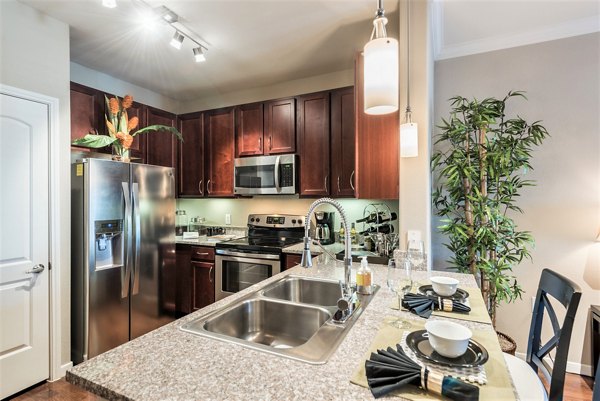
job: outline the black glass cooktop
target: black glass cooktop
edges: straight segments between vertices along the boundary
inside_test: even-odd
[[[216,247],[220,248],[235,249],[242,250],[280,253],[283,248],[302,242],[301,238],[285,237],[247,237],[218,243]]]

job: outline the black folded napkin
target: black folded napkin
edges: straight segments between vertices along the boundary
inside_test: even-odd
[[[429,318],[434,309],[452,312],[469,313],[472,309],[461,302],[446,298],[432,296],[420,294],[408,293],[403,296],[401,306],[424,318]]]
[[[370,359],[365,362],[366,374],[369,387],[374,397],[378,398],[407,385],[413,385],[418,386],[430,392],[447,397],[453,400],[470,401],[477,401],[479,397],[479,387],[431,370],[418,364],[407,356],[398,343],[396,351],[390,347],[385,350],[378,350],[377,354],[372,353]]]

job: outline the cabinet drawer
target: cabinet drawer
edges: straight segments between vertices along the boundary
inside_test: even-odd
[[[192,247],[192,254],[191,256],[192,260],[204,260],[213,262],[215,258],[215,249],[212,247]]]

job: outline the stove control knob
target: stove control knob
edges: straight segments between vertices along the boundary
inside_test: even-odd
[[[299,219],[298,222],[299,225],[302,225],[303,224],[302,219]]]
[[[296,219],[292,219],[292,224],[296,224]]]
[[[256,221],[257,223],[260,222],[260,218],[256,218]]]
[[[251,218],[250,221],[253,222],[255,221],[255,218]]]

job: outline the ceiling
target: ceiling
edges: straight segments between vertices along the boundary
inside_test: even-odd
[[[205,63],[194,63],[192,56],[193,43],[186,39],[181,50],[176,50],[168,44],[174,32],[173,28],[161,23],[148,30],[140,21],[148,9],[142,0],[117,0],[118,7],[113,9],[104,8],[99,0],[19,0],[70,25],[71,61],[145,88],[177,100],[192,100],[218,94],[273,85],[284,82],[353,68],[354,53],[363,47],[369,38],[376,5],[376,0],[143,0],[152,7],[165,5],[179,15],[184,24],[198,34],[208,49]],[[432,0],[431,19],[434,54],[438,60],[600,31],[600,0]],[[398,37],[398,0],[385,0],[384,4],[389,21],[389,35]]]
[[[103,7],[100,0],[57,1],[53,0],[20,0],[24,3],[70,25],[71,61],[178,100],[189,100],[199,98],[216,91],[227,92],[277,84],[285,81],[345,70],[353,68],[354,53],[363,47],[370,37],[376,6],[375,0],[280,0],[276,1],[252,0],[145,0],[152,6],[165,5],[177,14],[187,27],[197,33],[208,48],[205,63],[195,63],[191,52],[195,45],[188,40],[184,41],[182,49],[178,50],[168,44],[175,30],[163,22],[148,31],[139,20],[148,10],[140,0],[117,0],[118,8],[111,9]],[[389,33],[397,38],[398,27],[398,1],[385,1],[384,5],[389,19]]]

